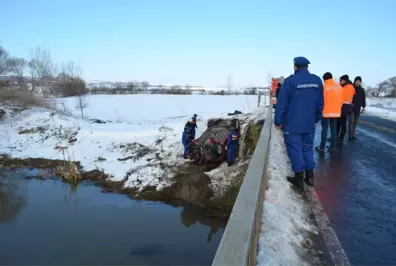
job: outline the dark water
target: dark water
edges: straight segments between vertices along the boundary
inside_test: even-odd
[[[31,174],[24,170],[17,173],[2,173],[0,179],[0,264],[8,264],[53,265],[57,264],[82,265],[124,264],[133,265],[210,265],[223,233],[224,222],[206,218],[194,207],[175,208],[161,203],[132,200],[125,195],[102,193],[100,188],[87,184],[82,184],[75,190],[70,186],[56,179],[41,180],[21,178]]]
[[[390,131],[392,123],[373,117],[367,118],[362,119],[376,124],[370,127],[360,123],[357,134],[358,140],[354,142],[346,143],[333,155],[317,156],[318,163],[316,191],[345,251],[353,265],[396,265],[396,259],[396,170],[396,136]],[[380,131],[381,127],[385,127],[388,129]],[[318,128],[318,134],[320,134],[320,128]]]

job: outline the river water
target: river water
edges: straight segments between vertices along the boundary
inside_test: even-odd
[[[80,184],[76,189],[56,178],[43,180],[26,178],[37,173],[26,170],[20,170],[16,172],[1,173],[0,180],[0,264],[59,265],[89,265],[199,265],[210,265],[212,261],[223,232],[224,222],[204,217],[200,210],[191,206],[176,208],[162,203],[132,200],[124,195],[109,193],[102,193],[100,188],[87,183]]]

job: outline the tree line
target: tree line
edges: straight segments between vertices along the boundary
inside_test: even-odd
[[[12,56],[2,47],[0,47],[0,87],[3,87],[28,91],[35,95],[42,95],[45,99],[54,96],[63,97],[87,94],[87,90],[85,82],[81,77],[81,68],[72,61],[60,64],[53,62],[49,51],[37,47],[32,53],[30,59],[21,58]]]
[[[396,77],[392,77],[379,83],[376,86],[372,86],[374,87],[368,86],[366,89],[366,93],[368,96],[375,97],[389,97],[396,98]]]

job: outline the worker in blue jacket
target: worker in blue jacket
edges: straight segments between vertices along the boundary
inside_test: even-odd
[[[190,127],[185,126],[182,135],[182,143],[184,147],[184,158],[187,159],[188,159],[189,149],[190,145],[193,140],[191,129]]]
[[[227,158],[228,166],[230,166],[234,164],[237,150],[238,150],[239,142],[239,137],[234,127],[231,127],[229,131],[229,133],[227,141]]]
[[[294,173],[294,177],[287,177],[288,181],[299,188],[303,188],[304,182],[310,186],[314,186],[314,174],[313,170],[315,166],[313,145],[316,123],[321,121],[324,102],[323,89],[323,84],[320,78],[308,71],[309,60],[304,57],[296,57],[294,60],[294,68],[295,74],[290,76],[284,81],[279,97],[276,108],[274,123],[277,129],[283,129],[286,148],[289,157],[291,161]]]
[[[194,140],[195,138],[196,130],[197,126],[196,121],[197,123],[197,114],[194,114],[192,118],[185,124],[186,127],[190,127],[191,128],[191,132]]]

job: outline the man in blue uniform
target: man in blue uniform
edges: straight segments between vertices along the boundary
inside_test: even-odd
[[[294,68],[295,74],[288,77],[284,82],[282,86],[276,108],[274,123],[277,129],[283,129],[284,133],[284,139],[287,152],[292,164],[292,168],[294,172],[294,177],[287,177],[288,181],[299,188],[303,188],[304,180],[307,185],[314,186],[314,176],[313,169],[315,168],[313,144],[316,123],[321,121],[324,102],[323,93],[323,84],[320,78],[308,71],[309,60],[304,57],[296,57],[294,60]]]
[[[193,139],[195,139],[196,130],[197,126],[196,122],[197,120],[197,114],[194,114],[192,118],[185,124],[186,127],[190,127]]]
[[[238,134],[235,129],[234,127],[231,127],[229,131],[229,133],[227,141],[227,158],[228,166],[230,166],[234,164],[236,152],[237,152],[239,144]]]
[[[189,149],[189,147],[193,139],[192,132],[190,127],[185,126],[182,135],[182,143],[184,147],[184,158],[187,159],[188,159]]]

